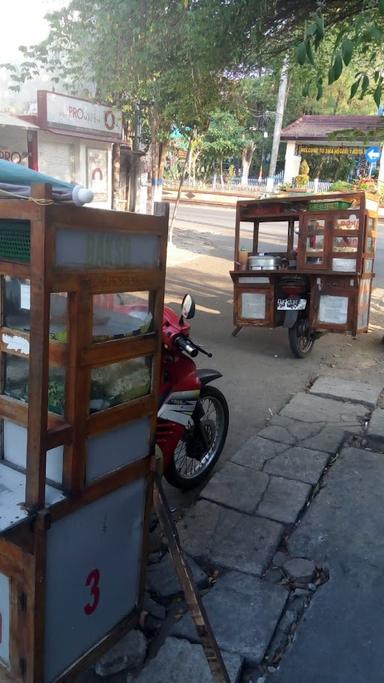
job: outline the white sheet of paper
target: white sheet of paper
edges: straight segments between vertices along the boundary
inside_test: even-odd
[[[335,296],[331,295],[321,295],[320,300],[319,321],[325,323],[345,324],[347,322],[348,308],[348,297]]]
[[[242,293],[242,310],[241,314],[243,318],[256,319],[265,319],[266,311],[266,295],[262,293]]]
[[[28,284],[21,284],[20,287],[20,308],[26,310],[30,310],[30,285]]]

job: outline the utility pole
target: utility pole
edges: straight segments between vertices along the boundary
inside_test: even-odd
[[[280,142],[281,133],[286,100],[288,81],[289,58],[287,54],[284,59],[281,71],[279,87],[277,101],[275,122],[271,155],[268,178],[267,179],[267,190],[272,190],[273,188]]]

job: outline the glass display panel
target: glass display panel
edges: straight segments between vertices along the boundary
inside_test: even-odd
[[[66,371],[64,367],[50,366],[49,369],[48,394],[48,411],[55,413],[59,415],[64,415],[65,411],[66,378]]]
[[[30,328],[30,282],[28,279],[14,278],[5,275],[4,280],[4,325],[7,327],[29,332]]]
[[[29,397],[29,359],[9,354],[4,354],[5,358],[5,371],[4,394],[26,403]],[[48,396],[48,410],[60,415],[64,415],[65,401],[65,369],[54,366],[49,367]]]
[[[241,298],[241,318],[258,319],[265,319],[266,315],[266,294],[258,292],[250,293],[242,293]]]
[[[358,230],[359,224],[359,220],[357,214],[352,214],[346,217],[336,218],[335,223],[335,228],[339,230]]]
[[[343,235],[345,236],[335,236],[333,242],[333,252],[357,252],[358,246],[358,236]]]
[[[307,253],[306,258],[306,264],[311,265],[322,265],[324,260],[322,253],[324,249],[324,242],[325,238],[324,234],[325,226],[325,219],[314,219],[309,221],[307,229],[306,250]]]
[[[68,330],[68,302],[67,293],[60,292],[62,293],[50,293],[50,324],[49,335],[51,339],[66,343],[67,342]]]
[[[74,230],[59,227],[56,234],[56,265],[60,267],[80,268],[155,268],[159,266],[160,252],[160,236],[149,234],[137,234],[109,231],[88,231],[80,229]]]
[[[134,359],[122,361],[105,366],[93,368],[91,372],[91,385],[90,412],[94,412],[112,407],[146,395],[151,391],[152,361],[151,357],[140,357]]]
[[[325,227],[325,219],[313,219],[308,222],[308,235],[316,234],[320,231],[324,231]]]
[[[373,237],[369,236],[368,235],[366,242],[366,251],[369,252],[374,252],[375,248],[375,240]]]
[[[29,369],[29,359],[16,356],[6,353],[4,356],[5,371],[4,384],[4,394],[21,401],[25,403],[28,402],[28,391]]]
[[[26,332],[30,332],[30,310],[31,306],[30,283],[29,279],[15,278],[4,276],[4,288],[5,292],[4,301],[4,326]],[[50,338],[65,342],[67,338],[67,293],[54,293],[50,295]]]
[[[348,297],[329,295],[320,295],[319,322],[339,324],[346,324],[348,317]]]
[[[314,234],[307,237],[307,252],[315,252],[322,251],[324,247],[324,234]]]
[[[153,330],[153,317],[149,304],[150,292],[124,292],[122,293],[116,293],[100,294],[93,296],[93,341],[98,342],[145,334]]]
[[[315,265],[319,265],[323,264],[324,260],[322,256],[318,255],[316,256],[307,256],[306,259],[306,263],[309,264]]]
[[[374,259],[365,259],[364,266],[364,271],[365,273],[369,272],[369,273],[373,272]]]

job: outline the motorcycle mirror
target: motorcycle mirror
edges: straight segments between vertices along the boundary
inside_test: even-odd
[[[181,307],[182,311],[182,317],[186,319],[190,319],[194,317],[195,313],[195,304],[194,300],[190,294],[186,294],[183,299]]]

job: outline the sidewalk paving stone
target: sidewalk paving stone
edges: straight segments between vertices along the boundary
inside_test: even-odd
[[[230,462],[227,462],[210,480],[201,493],[202,497],[238,510],[242,512],[253,513],[261,499],[268,484],[268,475]]]
[[[384,630],[384,614],[382,606],[384,591],[384,541],[383,537],[384,517],[383,495],[384,483],[384,454],[346,446],[326,476],[326,483],[288,542],[290,552],[308,557],[329,568],[329,581],[317,591],[297,631],[293,645],[284,656],[278,672],[267,680],[271,683],[323,683],[327,681],[334,683],[377,683],[383,679],[382,634]]]
[[[347,380],[336,377],[318,377],[310,389],[310,393],[327,398],[331,398],[363,404],[371,408],[376,406],[379,396],[382,390],[382,386],[374,385],[363,382]]]
[[[148,662],[142,671],[136,676],[128,675],[127,683],[213,683],[212,675],[205,655],[202,646],[198,644],[193,644],[186,640],[172,637],[168,637],[154,658]],[[231,683],[238,683],[243,662],[241,656],[223,651],[222,655]]]
[[[263,469],[263,472],[304,482],[311,484],[316,484],[321,476],[329,458],[328,454],[322,452],[299,447],[293,447],[287,449],[281,454],[266,462]]]
[[[226,651],[239,655],[250,663],[257,664],[262,660],[284,607],[289,593],[282,587],[265,582],[256,577],[236,571],[231,571],[219,579],[210,592],[203,597],[203,603],[220,648]],[[198,642],[198,636],[191,617],[188,612],[173,627],[172,634],[178,637],[186,638],[194,642]]]
[[[127,669],[135,670],[143,664],[146,655],[147,647],[147,640],[143,633],[138,628],[131,631],[119,641],[96,662],[95,669],[96,674],[102,678],[107,678]]]
[[[205,500],[200,500],[177,525],[182,545],[191,556],[204,559],[210,563],[231,569],[236,569],[252,574],[261,575],[267,567],[280,543],[284,529],[282,525],[273,521],[247,515],[221,506]]]
[[[280,415],[274,415],[271,420],[268,426],[259,432],[258,436],[267,439],[274,440],[282,444],[296,445],[333,454],[337,452],[344,439],[344,432],[336,426],[317,422],[314,424],[299,421],[299,420]]]
[[[271,475],[268,487],[257,509],[257,514],[284,523],[294,523],[305,504],[310,494],[312,487],[308,484],[301,482]]]
[[[373,447],[377,447],[381,450],[384,449],[384,409],[380,408],[376,408],[373,413],[370,421],[367,433],[368,440],[369,444]]]
[[[320,563],[328,563],[337,559],[347,567],[348,558],[356,556],[367,561],[374,561],[377,566],[384,566],[384,537],[382,531],[384,527],[384,510],[383,501],[384,479],[384,459],[383,454],[352,447],[345,447],[324,480],[325,485],[318,496],[313,501],[300,525],[296,529],[289,539],[288,546],[291,555],[308,557]]]
[[[170,597],[183,591],[181,587],[176,574],[174,565],[168,553],[160,562],[151,564],[147,567],[146,580],[148,590],[164,598]],[[190,558],[188,562],[190,568],[195,582],[198,587],[204,586],[207,582],[208,578],[204,571]]]
[[[298,420],[309,423],[324,422],[338,426],[345,434],[352,433],[359,433],[362,429],[362,425],[368,414],[368,410],[366,406],[359,404],[339,401],[332,399],[328,399],[301,392],[294,396],[286,406],[281,410],[280,414],[285,417],[289,417]]]
[[[257,436],[250,438],[234,455],[231,460],[234,463],[257,470],[261,470],[265,462],[286,450],[288,446],[286,443],[280,443],[267,439],[261,438],[258,434]]]

